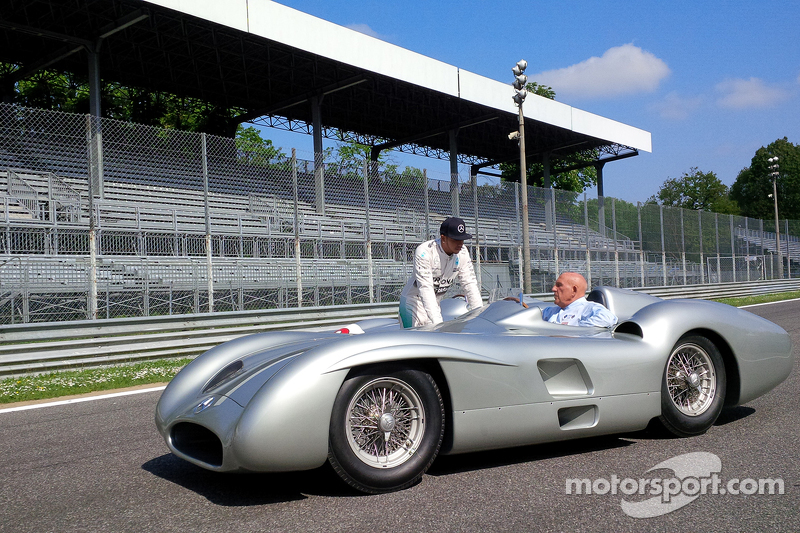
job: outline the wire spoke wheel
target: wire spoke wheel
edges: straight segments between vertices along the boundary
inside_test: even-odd
[[[429,373],[397,364],[387,364],[354,371],[342,385],[333,406],[330,426],[329,449],[329,461],[337,474],[348,484],[363,492],[376,493],[398,490],[408,487],[419,481],[437,456],[444,436],[444,401],[436,382]]]
[[[392,378],[380,378],[365,384],[354,396],[347,410],[348,414],[347,435],[349,445],[357,457],[366,464],[378,468],[399,466],[412,457],[419,445],[425,429],[425,414],[421,399],[409,385],[402,381]]]
[[[695,344],[689,343],[680,346],[671,355],[667,365],[667,385],[670,397],[678,410],[689,416],[696,416],[705,412],[711,404],[716,394],[717,389],[715,368],[710,356],[703,348]]]
[[[676,343],[667,360],[662,379],[661,404],[662,411],[659,419],[664,427],[673,435],[685,437],[702,434],[710,428],[721,413],[726,392],[726,370],[722,356],[717,346],[706,337],[698,335],[685,335]]]

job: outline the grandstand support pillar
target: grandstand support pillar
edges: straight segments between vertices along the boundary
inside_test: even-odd
[[[294,205],[293,214],[294,240],[294,248],[296,268],[296,277],[297,303],[298,309],[302,307],[303,294],[302,281],[301,254],[300,237],[299,218],[298,209],[299,197],[297,168],[296,149],[292,147],[292,154],[291,161],[292,169]]]
[[[450,187],[452,208],[451,209],[451,216],[459,216],[459,189],[457,149],[457,139],[458,129],[449,130],[450,166],[451,185]]]
[[[364,168],[364,185],[365,219],[366,254],[368,271],[368,283],[369,299],[370,303],[374,303],[374,278],[372,254],[371,240],[370,221],[369,185],[371,162],[365,159]]]
[[[478,215],[479,213],[478,205],[477,182],[477,166],[471,166],[471,185],[473,194],[474,212],[474,222],[476,261],[477,262],[475,271],[479,290],[482,290],[481,267],[481,253],[480,244],[479,221]]]
[[[324,172],[323,137],[321,115],[321,105],[323,96],[313,96],[311,100],[314,158],[315,188],[315,204],[316,212],[321,215],[325,215],[325,201]]]
[[[595,163],[597,182],[598,210],[599,229],[601,236],[606,236],[606,228],[604,202],[603,168],[605,163],[599,162]]]
[[[103,199],[103,154],[101,108],[101,82],[99,64],[99,52],[94,48],[89,50],[89,62],[88,66],[90,95],[89,102],[91,121],[90,119],[89,145],[90,157],[89,161],[90,167],[89,175],[90,185],[96,198]]]

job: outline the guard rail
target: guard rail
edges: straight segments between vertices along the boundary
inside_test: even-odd
[[[275,330],[304,329],[319,327],[332,327],[369,318],[397,317],[397,302],[377,304],[367,304],[164,316],[5,325],[0,328],[0,377],[5,377],[83,367],[99,366],[124,362],[196,356],[221,343],[244,335]],[[697,298],[708,299],[765,294],[800,290],[800,280],[775,280],[769,281],[640,288],[633,289],[666,299],[681,298]],[[552,293],[537,293],[530,296],[552,302]]]

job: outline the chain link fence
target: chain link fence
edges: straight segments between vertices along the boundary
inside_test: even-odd
[[[264,143],[144,126],[130,123],[0,104],[0,324],[396,301],[411,272],[415,246],[437,235],[442,220],[455,213],[465,219],[473,236],[470,247],[484,294],[522,285],[522,210],[519,185],[481,176],[460,177],[386,165],[379,171],[371,162],[326,162],[308,153],[285,154]],[[547,292],[558,273],[569,269],[584,273],[592,286],[644,287],[768,279],[797,276],[800,251],[798,221],[780,221],[780,265],[774,222],[590,197],[585,194],[529,187],[528,195],[532,284],[534,292]]]

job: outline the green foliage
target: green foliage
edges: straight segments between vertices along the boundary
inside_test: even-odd
[[[555,101],[556,92],[549,86],[541,85],[535,82],[530,82],[526,84],[526,90],[530,93],[536,94]]]
[[[727,214],[738,214],[738,207],[735,201],[731,200],[728,187],[722,183],[714,172],[703,172],[696,167],[692,167],[689,172],[685,172],[680,178],[667,178],[656,194],[648,199],[648,203],[654,203],[670,207],[679,207],[694,210],[701,210]]]
[[[251,126],[246,127],[239,125],[236,132],[235,142],[237,150],[239,154],[239,161],[248,164],[258,166],[270,166],[272,163],[284,161],[287,156],[283,153],[281,148],[274,146],[271,140],[262,138],[258,129]]]
[[[613,228],[613,220],[612,215],[616,214],[616,226],[617,232],[633,240],[638,240],[639,233],[638,226],[638,214],[637,205],[620,199],[613,199],[607,196],[604,203],[605,219],[604,224],[606,228]],[[596,231],[598,230],[598,221],[599,203],[598,199],[587,199],[587,209],[590,222],[590,228]],[[614,205],[612,209],[612,201]]]
[[[525,88],[529,93],[538,94],[539,96],[543,96],[552,100],[556,100],[556,93],[553,88],[546,85],[540,85],[534,81],[529,81]]]
[[[800,219],[800,145],[793,144],[785,137],[774,142],[765,147],[758,148],[751,161],[751,165],[740,172],[731,188],[731,197],[739,204],[742,215],[772,221],[774,217],[773,183],[770,174],[768,159],[774,156],[779,158],[779,175],[776,182],[779,214],[781,219]]]
[[[331,148],[325,149],[325,162],[327,168],[347,178],[359,180],[363,179],[365,161],[369,161],[371,157],[371,146],[353,142],[339,143],[335,149]],[[376,173],[385,181],[401,187],[424,188],[426,181],[423,170],[413,167],[405,167],[403,171],[399,172],[399,166],[391,160],[391,152],[383,151],[379,155],[378,160],[372,164],[371,173]]]
[[[575,192],[581,192],[597,184],[597,172],[595,167],[590,164],[595,159],[584,154],[573,154],[568,157],[556,160],[551,160],[551,184],[553,188]],[[529,186],[544,187],[544,167],[541,162],[528,163],[526,177]],[[500,167],[502,180],[509,181],[520,181],[519,163],[501,163]],[[562,172],[558,172],[558,167],[565,168],[581,163],[585,163],[589,165],[582,168]]]
[[[153,126],[225,136],[229,136],[237,123],[235,117],[242,113],[242,109],[217,106],[202,100],[142,88],[128,87],[115,83],[103,82],[100,90],[101,98],[101,113],[103,117]],[[72,73],[49,69],[38,71],[14,84],[12,98],[15,103],[23,106],[58,111],[84,114],[89,112],[89,84],[86,78]],[[17,71],[20,66],[8,63],[0,63],[0,78]]]
[[[424,172],[420,169],[413,167],[407,167],[399,174],[395,171],[389,178],[389,182],[397,185],[402,188],[408,188],[423,189],[426,184],[426,178]]]

